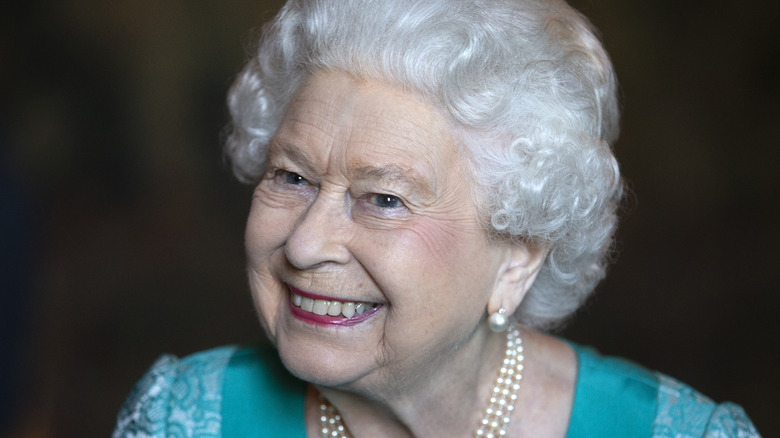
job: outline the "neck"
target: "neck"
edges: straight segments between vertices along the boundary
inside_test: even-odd
[[[468,341],[454,349],[445,357],[439,357],[437,363],[418,367],[430,371],[412,376],[383,376],[361,382],[354,387],[343,389],[321,387],[317,388],[338,410],[353,437],[388,437],[471,436],[481,420],[506,350],[506,335],[491,332],[482,324]],[[315,389],[307,397],[307,420],[310,430],[319,430],[319,411]]]

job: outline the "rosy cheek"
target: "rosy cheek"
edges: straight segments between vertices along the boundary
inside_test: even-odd
[[[479,232],[466,224],[459,222],[429,218],[422,218],[413,230],[421,250],[441,261],[446,266],[451,265],[451,260],[458,257],[462,256],[464,251],[473,251],[475,248],[469,248],[470,244],[476,236],[474,234]]]
[[[364,243],[361,247],[362,254],[371,254],[375,257],[365,257],[358,255],[363,263],[370,263],[374,265],[366,267],[377,272],[387,272],[393,276],[393,282],[414,282],[424,278],[426,282],[440,284],[451,280],[454,270],[460,268],[458,257],[462,258],[465,250],[456,232],[429,218],[418,218],[413,222],[401,227],[385,231],[367,231],[365,236],[357,236],[356,241]]]

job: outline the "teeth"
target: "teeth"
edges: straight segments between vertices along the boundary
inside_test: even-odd
[[[318,315],[341,316],[348,318],[361,314],[372,308],[373,304],[365,302],[349,302],[333,301],[317,299],[313,299],[295,294],[291,292],[291,301],[293,305],[300,308],[305,311],[314,313]]]
[[[314,300],[314,303],[312,312],[319,315],[323,315],[327,314],[329,305],[330,304],[328,301],[322,300],[316,299],[318,300]]]
[[[351,302],[346,302],[341,305],[341,312],[344,316],[348,318],[352,317],[355,313],[355,307],[356,307],[355,303]]]
[[[314,304],[314,300],[310,298],[303,297],[302,300],[300,308],[304,310],[312,313]]]

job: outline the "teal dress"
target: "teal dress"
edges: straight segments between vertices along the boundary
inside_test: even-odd
[[[147,373],[136,385],[119,413],[113,438],[256,437],[306,438],[304,419],[304,399],[306,384],[290,375],[281,363],[275,350],[268,347],[239,348],[230,346],[214,349],[179,359],[169,355],[159,358]],[[579,369],[573,409],[567,438],[594,437],[604,438],[619,437],[756,437],[760,436],[740,406],[730,403],[717,404],[682,383],[619,359],[604,357],[590,349],[572,345],[578,355]]]

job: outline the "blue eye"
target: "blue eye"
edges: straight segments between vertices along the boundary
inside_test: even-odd
[[[289,184],[294,185],[306,185],[310,183],[304,178],[300,175],[296,173],[287,171],[283,171],[284,181]]]
[[[398,208],[404,206],[403,202],[398,198],[394,196],[385,194],[372,194],[370,197],[370,201],[377,206],[381,208]]]

